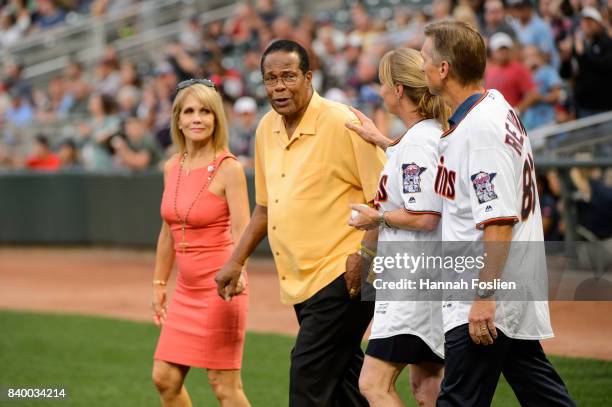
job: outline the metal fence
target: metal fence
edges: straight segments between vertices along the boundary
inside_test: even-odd
[[[593,157],[608,157],[612,156],[612,111],[607,112],[562,124],[556,124],[536,129],[528,133],[535,153],[544,157],[570,157],[580,153],[586,153]]]

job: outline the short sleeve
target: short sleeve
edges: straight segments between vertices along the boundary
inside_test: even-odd
[[[396,170],[398,173],[397,179],[399,183],[398,187],[401,194],[404,207],[409,213],[420,214],[427,214],[440,215],[442,208],[442,198],[434,192],[434,186],[437,164],[437,154],[422,146],[408,144],[404,146],[400,154]]]
[[[268,197],[265,176],[265,152],[263,136],[258,128],[256,133],[255,144],[255,180],[256,200],[256,204],[262,206],[268,206]]]
[[[363,191],[365,202],[372,202],[375,198],[377,192],[379,177],[386,161],[386,157],[383,151],[374,145],[364,140],[351,130],[346,129],[349,135],[353,149],[356,166],[356,176]]]
[[[481,229],[488,224],[502,222],[518,222],[517,210],[519,197],[516,188],[513,160],[509,153],[500,149],[492,148],[473,149],[469,154],[469,162],[468,166],[469,178],[470,201],[476,228]]]

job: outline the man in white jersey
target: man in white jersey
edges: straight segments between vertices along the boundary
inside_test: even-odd
[[[522,273],[521,262],[507,256],[511,242],[531,242],[535,245],[544,240],[530,142],[518,117],[500,93],[494,90],[484,91],[482,81],[486,63],[485,45],[479,33],[466,23],[445,21],[428,25],[425,30],[426,40],[421,51],[424,61],[423,69],[431,92],[442,96],[454,112],[449,121],[450,129],[443,134],[439,146],[439,160],[434,189],[443,197],[442,224],[442,241],[447,242],[483,242],[485,247],[494,249],[495,255],[486,258],[479,280],[491,281],[508,273]],[[497,301],[495,291],[479,289],[473,299],[466,301],[450,301],[442,305],[445,335],[445,373],[437,406],[490,406],[500,374],[504,374],[522,406],[575,406],[563,382],[544,354],[539,340],[553,337],[545,296],[536,301]]]

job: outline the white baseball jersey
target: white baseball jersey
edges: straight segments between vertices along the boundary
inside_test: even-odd
[[[483,241],[483,227],[489,223],[503,220],[513,222],[512,242],[543,242],[543,230],[535,177],[532,149],[525,130],[515,112],[498,91],[488,89],[468,111],[464,118],[443,135],[439,144],[439,161],[434,188],[443,199],[442,226],[442,241],[447,242],[462,242]],[[495,324],[506,336],[518,339],[545,339],[553,336],[547,302],[541,297],[539,301],[497,301]],[[526,269],[545,271],[546,264],[543,249],[528,256],[514,255],[511,249],[503,274],[520,273]],[[467,322],[472,301],[444,301],[443,314],[445,332]],[[541,280],[533,276],[533,285],[542,284]],[[534,262],[539,266],[535,267],[527,267],[527,262]],[[524,275],[520,278],[532,278]]]
[[[433,190],[438,156],[438,144],[442,131],[440,125],[434,120],[424,120],[415,124],[397,141],[386,149],[388,159],[381,174],[376,202],[380,211],[392,211],[403,208],[410,213],[440,215],[442,208],[442,200]],[[403,334],[418,335],[437,354],[443,358],[444,338],[442,328],[441,301],[377,301],[371,331],[370,339],[385,338]],[[440,224],[437,229],[431,232],[405,230],[393,228],[381,228],[379,235],[379,242],[394,242],[441,241]]]

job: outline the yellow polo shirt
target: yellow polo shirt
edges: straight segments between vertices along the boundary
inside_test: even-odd
[[[356,116],[344,105],[324,99],[314,92],[307,109],[290,140],[288,136],[281,116],[272,110],[263,117],[258,126],[256,136],[255,169],[256,203],[267,207],[268,217],[268,235],[280,281],[281,299],[284,303],[293,304],[305,301],[344,272],[347,256],[359,249],[363,233],[347,225],[350,215],[349,203],[367,203],[375,198],[379,176],[386,158],[382,151],[345,127],[347,121],[359,122]]]

